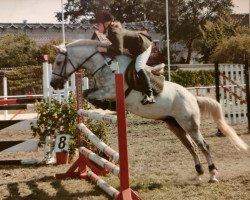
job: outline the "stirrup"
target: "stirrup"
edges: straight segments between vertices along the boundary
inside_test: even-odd
[[[154,96],[149,96],[145,95],[145,96],[141,101],[142,105],[144,105],[151,104],[156,102]]]

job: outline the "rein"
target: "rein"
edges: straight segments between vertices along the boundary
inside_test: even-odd
[[[60,74],[58,74],[54,72],[52,74],[56,75],[66,80],[67,80],[69,76],[79,69],[81,67],[89,60],[95,55],[100,52],[96,51],[84,60],[81,64],[76,67],[74,65],[70,58],[68,56],[67,50],[66,52],[59,52],[59,54],[61,54],[65,56],[65,57],[62,69],[61,70]],[[72,72],[67,75],[66,74],[66,66],[68,61],[69,61],[71,65],[74,69]]]
[[[95,74],[100,70],[101,70],[105,67],[110,65],[111,64],[113,59],[111,59],[111,60],[106,63],[105,63],[93,73],[91,75],[93,78]],[[106,57],[102,54],[104,57],[104,58]],[[106,62],[106,59],[105,60]]]
[[[62,78],[66,80],[67,80],[69,76],[79,69],[81,67],[94,56],[98,53],[100,52],[96,51],[84,60],[81,64],[76,67],[74,65],[70,58],[68,56],[67,50],[66,52],[59,52],[59,54],[61,54],[65,56],[65,57],[64,61],[63,66],[60,73],[58,74],[54,72],[51,74],[53,74]],[[110,65],[112,62],[112,58],[111,60],[107,62],[105,58],[106,63],[105,63],[93,73],[91,74],[92,78],[93,76],[96,83],[96,81],[94,75],[100,70],[101,70],[105,67]],[[68,61],[69,61],[74,70],[70,73],[67,76],[66,73],[66,66]],[[104,58],[106,57],[103,54]]]
[[[68,77],[76,71],[81,67],[88,61],[98,53],[100,53],[101,52],[96,51],[93,53],[88,57],[79,65],[76,68],[75,66],[69,57],[67,51],[65,52],[59,52],[59,54],[61,54],[65,56],[64,62],[60,73],[58,74],[54,72],[51,74],[53,74],[62,78],[65,80],[68,80]],[[104,58],[104,64],[93,72],[91,75],[94,79],[94,86],[93,90],[95,91],[97,89],[96,84],[96,78],[95,76],[98,71],[103,70],[106,66],[110,66],[113,60],[112,57],[108,62],[105,56],[101,53],[101,54]],[[67,75],[66,73],[66,69],[67,63],[69,61],[74,70],[72,70],[72,72]],[[125,99],[128,96],[133,89],[134,88],[128,87],[125,92]]]

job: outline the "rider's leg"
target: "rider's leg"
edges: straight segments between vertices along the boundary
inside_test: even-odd
[[[137,56],[135,64],[135,68],[141,81],[143,82],[144,90],[145,95],[141,102],[144,105],[150,103],[155,103],[155,100],[153,94],[152,88],[149,77],[148,76],[145,70],[143,69],[146,65],[146,64],[151,52],[152,46],[150,46],[147,50],[138,56]]]
[[[152,88],[150,82],[150,80],[145,70],[143,69],[142,69],[138,72],[139,78],[142,82],[142,84],[144,87],[144,91],[142,91],[146,94],[145,95],[141,102],[144,106],[145,105],[149,103],[155,103],[155,100],[153,94]]]

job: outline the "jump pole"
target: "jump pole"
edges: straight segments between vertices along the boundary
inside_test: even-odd
[[[120,179],[120,192],[116,198],[114,199],[119,200],[140,200],[140,199],[136,193],[130,188],[129,177],[128,155],[127,139],[126,118],[125,100],[124,87],[124,75],[119,73],[115,75],[116,91],[116,104],[117,118],[119,119],[117,123],[118,127],[118,145],[119,151]]]

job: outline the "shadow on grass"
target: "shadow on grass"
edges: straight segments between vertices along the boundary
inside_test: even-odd
[[[136,191],[143,190],[151,190],[151,191],[156,189],[160,189],[163,188],[163,185],[159,183],[148,183],[146,184],[142,183],[138,183],[137,185],[132,187],[132,189]]]
[[[29,188],[32,193],[33,194],[31,194],[27,196],[23,196],[22,197],[19,191],[18,183],[11,183],[7,185],[7,188],[9,192],[9,196],[3,199],[6,200],[46,200],[60,200],[79,199],[77,198],[84,199],[88,199],[88,197],[99,196],[103,195],[105,193],[98,187],[96,185],[92,191],[80,192],[76,192],[72,193],[64,189],[64,187],[62,184],[61,180],[57,180],[52,176],[48,176],[42,178],[38,180],[33,180],[25,182],[21,182],[26,184]],[[46,183],[47,185],[51,185],[56,191],[56,195],[52,196],[44,190],[38,187],[38,183]],[[86,180],[81,180],[84,181]],[[107,198],[108,200],[108,195]]]

